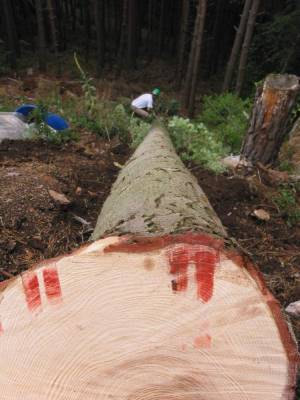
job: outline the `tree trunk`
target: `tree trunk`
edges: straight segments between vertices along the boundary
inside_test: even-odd
[[[243,11],[240,22],[235,38],[226,70],[223,85],[223,91],[228,91],[230,86],[234,69],[236,62],[241,46],[245,31],[250,8],[253,0],[246,0],[244,6]]]
[[[160,7],[160,14],[159,27],[158,46],[158,55],[161,56],[164,46],[165,25],[165,0],[161,0]]]
[[[211,45],[208,50],[207,61],[208,66],[207,75],[209,77],[217,72],[219,64],[219,58],[220,54],[221,46],[224,46],[223,40],[224,30],[224,12],[226,4],[223,0],[218,0],[217,5],[215,18],[213,26],[213,30],[211,40]]]
[[[254,163],[259,162],[265,165],[273,163],[276,159],[285,136],[289,113],[294,104],[297,95],[300,89],[299,82],[299,78],[294,75],[275,75],[271,74],[266,79],[264,83],[263,88],[259,87],[256,93],[256,98],[252,114],[250,127],[244,140],[241,151],[242,158]]]
[[[177,78],[177,83],[179,89],[181,86],[182,81],[184,73],[185,58],[186,52],[186,46],[188,29],[189,11],[189,0],[182,0],[182,13],[180,28],[180,33],[178,51],[178,59],[177,74],[176,72]]]
[[[60,76],[61,72],[61,62],[59,58],[58,49],[57,31],[56,26],[56,19],[53,4],[53,0],[47,0],[47,3],[49,15],[52,42],[54,54],[56,61],[56,66],[57,72]]]
[[[4,0],[2,0],[2,8],[4,16],[5,26],[5,31],[7,35],[9,52],[9,63],[11,68],[14,69],[16,68],[17,60],[17,46],[14,33],[14,28],[15,26],[12,11],[11,3]]]
[[[36,11],[38,30],[38,50],[39,66],[39,70],[43,73],[46,69],[46,44],[45,33],[44,22],[42,4],[42,0],[35,0],[36,7]]]
[[[189,64],[187,73],[186,77],[185,88],[185,105],[188,110],[189,116],[192,118],[194,111],[195,96],[198,78],[199,67],[201,51],[204,28],[207,4],[206,0],[199,0],[196,19],[194,29],[193,40],[189,60]]]
[[[90,6],[90,0],[85,0],[84,3],[83,7],[84,23],[84,31],[85,51],[85,57],[86,61],[88,61],[90,53],[91,32],[91,25]]]
[[[104,9],[104,4],[103,0],[96,0],[95,3],[95,19],[96,25],[97,47],[97,76],[99,77],[103,68],[105,60],[105,35],[104,16],[105,18]]]
[[[57,59],[58,53],[57,31],[56,28],[55,15],[54,11],[53,4],[52,0],[47,0],[47,4],[49,15],[50,26],[51,30],[51,34],[53,49],[56,60]]]
[[[0,386],[3,400],[92,398],[149,399],[266,400],[292,399],[295,383],[297,356],[295,344],[277,304],[265,287],[256,270],[245,262],[236,252],[225,248],[226,233],[203,192],[177,156],[169,139],[159,127],[153,129],[123,169],[102,211],[93,238],[106,234],[128,233],[132,236],[110,237],[97,241],[68,256],[45,262],[2,287],[0,307]]]
[[[128,30],[127,53],[127,66],[130,70],[130,68],[134,68],[136,63],[136,57],[137,51],[136,47],[137,39],[137,28],[136,30],[137,22],[137,14],[136,16],[137,11],[136,6],[137,8],[137,4],[136,0],[128,0]]]
[[[123,64],[123,59],[125,55],[125,49],[127,41],[128,23],[128,4],[129,0],[123,0],[122,3],[122,23],[120,36],[120,40],[118,56],[119,59],[121,64]]]
[[[244,81],[245,72],[248,55],[253,34],[254,30],[255,22],[260,3],[260,0],[253,0],[252,6],[249,15],[245,37],[243,44],[240,60],[238,71],[237,81],[236,86],[236,94],[240,96],[241,94],[242,88]]]

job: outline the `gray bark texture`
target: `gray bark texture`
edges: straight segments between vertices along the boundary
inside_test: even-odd
[[[152,127],[147,136],[121,171],[113,187],[110,195],[105,202],[92,235],[92,241],[107,235],[120,235],[129,233],[147,236],[194,231],[207,233],[216,237],[225,238],[227,234],[219,219],[212,208],[206,196],[198,184],[196,179],[185,167],[178,156],[166,131],[158,125]]]
[[[287,131],[288,116],[295,102],[296,97],[300,90],[299,79],[296,75],[279,75],[270,74],[265,80],[263,87],[258,87],[256,94],[256,99],[252,113],[250,127],[247,133],[242,146],[241,153],[242,158],[253,163],[259,162],[265,165],[273,163],[276,159],[281,146]]]

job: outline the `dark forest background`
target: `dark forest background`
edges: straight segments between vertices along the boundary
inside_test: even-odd
[[[300,0],[150,0],[146,1],[126,0],[1,0],[2,6],[0,33],[0,73],[7,74],[9,70],[19,73],[26,67],[36,67],[42,72],[49,72],[55,63],[55,74],[65,73],[74,52],[87,62],[94,76],[100,77],[113,70],[119,73],[136,69],[141,70],[157,60],[162,60],[172,67],[169,82],[177,90],[182,89],[184,104],[192,113],[196,87],[199,80],[213,82],[218,92],[232,90],[239,94],[248,95],[255,82],[260,80],[271,72],[300,74]]]

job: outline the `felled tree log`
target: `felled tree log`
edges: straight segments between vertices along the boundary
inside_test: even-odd
[[[253,163],[260,162],[265,165],[273,163],[276,159],[286,133],[288,118],[290,112],[300,88],[299,83],[299,78],[294,75],[277,75],[271,74],[266,79],[262,87],[257,88],[256,98],[252,114],[250,126],[242,146],[241,153],[242,158]]]
[[[185,167],[177,155],[171,142],[162,129],[157,128],[145,138],[144,142],[136,151],[118,177],[109,196],[102,209],[92,236],[93,241],[111,234],[123,235],[128,233],[142,235],[160,235],[170,233],[180,233],[190,231],[202,231],[217,237],[226,237],[226,232],[219,219],[212,209],[207,198],[194,177]]]
[[[166,134],[159,128],[154,128],[122,171],[104,207],[93,235],[94,239],[109,234],[113,236],[98,240],[70,255],[47,261],[7,283],[0,296],[0,376],[1,400],[129,399],[192,400],[260,400],[293,399],[297,360],[296,346],[278,305],[265,286],[257,271],[234,250],[226,246],[227,235],[204,194],[179,160]]]

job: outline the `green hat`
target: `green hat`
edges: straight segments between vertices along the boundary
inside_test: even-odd
[[[155,88],[152,92],[152,94],[157,95],[157,97],[160,93],[160,89],[159,88]]]

